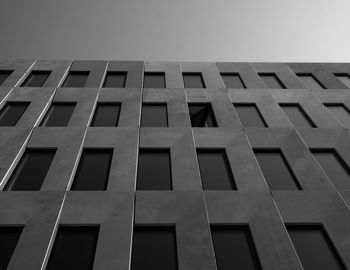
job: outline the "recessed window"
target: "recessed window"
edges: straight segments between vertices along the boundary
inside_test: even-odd
[[[53,127],[63,127],[67,126],[69,122],[75,108],[76,104],[75,102],[53,102],[48,111],[40,125],[40,126]]]
[[[206,88],[203,78],[201,73],[183,73],[183,77],[185,88]]]
[[[55,149],[27,149],[23,155],[17,166],[14,171],[3,190],[20,191],[39,191],[50,167],[56,151]]]
[[[271,190],[296,190],[301,189],[293,173],[288,164],[281,151],[277,149],[273,149],[269,150],[256,150],[254,151],[260,167],[267,183]]]
[[[47,266],[46,270],[78,269],[81,270],[92,270],[93,266],[99,231],[99,226],[59,226]]]
[[[172,190],[171,164],[170,149],[140,149],[139,154],[138,162],[137,181],[137,190]]]
[[[167,104],[165,103],[143,103],[142,106],[141,123],[141,127],[167,127],[168,125],[167,108]]]
[[[346,73],[337,73],[335,74],[334,74],[341,82],[349,88],[350,88],[350,75]]]
[[[212,238],[217,266],[218,270],[227,270],[231,269],[244,270],[258,270],[262,269],[259,261],[254,242],[252,237],[248,226],[241,225],[239,226],[228,226],[212,225],[211,230]]]
[[[8,79],[7,78],[14,72],[11,70],[0,70],[0,87],[4,81]]]
[[[118,126],[118,122],[120,113],[121,105],[120,103],[109,103],[105,102],[107,103],[98,103],[96,107],[95,113],[93,118],[91,126],[96,127],[114,127]]]
[[[312,128],[317,127],[299,104],[279,104],[282,109],[285,113],[294,126],[295,127],[299,128],[312,127]]]
[[[346,269],[343,263],[325,230],[322,225],[287,225],[287,229],[302,265],[304,270],[331,270],[344,270]]]
[[[275,73],[259,73],[260,78],[263,80],[267,88],[276,89],[286,89],[285,85],[284,85]]]
[[[309,89],[326,89],[326,88],[313,74],[309,73],[304,73],[300,74],[296,74],[304,83]]]
[[[52,71],[32,71],[22,84],[21,87],[42,87],[45,82],[49,76],[51,72]]]
[[[145,72],[144,77],[144,88],[166,88],[165,75],[165,73],[163,72]]]
[[[30,103],[31,102],[7,102],[1,110],[0,113],[0,126],[15,126],[21,117],[28,107]]]
[[[189,109],[191,124],[192,127],[217,127],[217,123],[214,114],[212,107],[210,103],[189,103],[188,105]]]
[[[82,153],[76,174],[72,185],[71,190],[106,190],[108,182],[109,175],[112,157],[113,155],[113,149],[84,149]]]
[[[10,261],[17,244],[22,232],[23,228],[22,226],[7,226],[5,227],[1,226],[0,229],[0,255],[1,253],[0,260],[0,269],[7,269],[7,267]]]
[[[241,103],[237,104],[233,104],[240,120],[243,126],[246,127],[267,127],[267,125],[262,116],[259,110],[256,105],[257,104],[245,104]]]
[[[105,88],[125,88],[126,80],[127,76],[127,72],[114,72],[108,71],[110,72],[107,72],[103,86]]]
[[[235,190],[237,189],[228,159],[226,153],[224,149],[209,149],[197,149],[197,155],[199,166],[202,183],[204,190]]]
[[[335,117],[344,127],[350,128],[350,113],[346,106],[343,105],[345,104],[340,104],[334,103],[332,104],[324,104],[327,108]]]
[[[133,233],[132,253],[131,264],[131,269],[134,270],[157,269],[176,270],[178,269],[177,256],[176,233],[175,226],[135,226]]]
[[[221,76],[225,84],[226,88],[238,89],[242,89],[246,88],[246,87],[239,73],[221,73]]]
[[[89,72],[87,71],[70,71],[62,86],[63,87],[84,87],[89,75]]]

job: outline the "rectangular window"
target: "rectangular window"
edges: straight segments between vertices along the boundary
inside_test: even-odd
[[[105,88],[125,88],[127,75],[127,72],[114,72],[108,71],[110,72],[107,72],[103,86]]]
[[[293,244],[295,248],[304,270],[331,270],[344,270],[346,269],[343,263],[325,230],[322,225],[287,225],[287,229]]]
[[[239,89],[245,89],[246,87],[239,73],[221,73],[221,76],[225,84],[226,88]]]
[[[15,250],[17,244],[22,232],[23,228],[22,226],[13,226],[9,227],[7,226],[5,227],[1,226],[0,229],[0,255],[1,253],[0,260],[0,269],[7,269],[7,267]]]
[[[84,149],[82,153],[77,171],[72,185],[71,190],[106,190],[108,182],[109,175],[110,169],[113,153],[113,149]]]
[[[262,269],[259,261],[254,242],[252,237],[248,226],[237,225],[231,226],[212,225],[211,228],[212,239],[213,243],[216,261],[218,270],[227,270],[231,269],[244,270],[258,270]]]
[[[21,117],[28,107],[30,103],[31,102],[6,102],[6,103],[0,112],[0,126],[15,126]]]
[[[140,149],[139,154],[138,162],[137,181],[137,190],[172,190],[171,160],[170,151],[169,149]]]
[[[285,85],[284,85],[275,73],[260,73],[258,74],[265,84],[267,88],[276,89],[286,89]]]
[[[279,104],[282,109],[289,119],[294,126],[295,127],[299,128],[310,127],[315,128],[316,126],[310,118],[299,104]]]
[[[4,81],[8,79],[7,78],[14,72],[11,70],[0,70],[0,87]]]
[[[144,88],[166,88],[165,73],[163,72],[145,72],[144,77]]]
[[[206,88],[204,81],[204,80],[201,73],[183,73],[183,77],[185,88]]]
[[[93,266],[99,231],[99,226],[64,226],[60,225],[58,229],[55,240],[46,269],[49,270],[75,269],[84,270],[92,270]]]
[[[175,226],[135,226],[133,233],[132,254],[131,265],[131,269],[134,270],[157,269],[176,270],[178,269],[177,256],[176,233]]]
[[[345,104],[340,104],[335,103],[331,104],[324,104],[327,108],[335,117],[344,127],[349,128],[350,128],[350,113],[346,106],[343,105]]]
[[[343,84],[349,88],[350,88],[350,75],[346,73],[337,73],[335,74],[334,74]]]
[[[166,103],[143,103],[142,106],[141,123],[141,127],[168,127],[167,105]]]
[[[21,86],[22,87],[42,87],[45,82],[49,76],[51,72],[52,71],[31,71],[31,72],[27,78],[24,81]]]
[[[280,150],[270,149],[272,150],[254,150],[254,152],[266,181],[271,190],[296,190],[301,189],[296,179],[285,158]]]
[[[40,125],[40,126],[53,127],[63,127],[67,126],[69,122],[75,108],[76,104],[75,102],[56,102],[52,103],[48,111]]]
[[[188,104],[190,117],[192,127],[217,127],[217,123],[214,114],[212,107],[210,103],[190,103]]]
[[[41,187],[53,160],[56,150],[54,149],[27,149],[23,155],[17,166],[14,171],[3,190],[20,191],[38,191]]]
[[[70,71],[62,86],[63,87],[84,87],[89,75],[89,72],[87,71]]]
[[[98,103],[96,107],[95,113],[93,118],[91,126],[96,127],[114,127],[118,126],[118,122],[120,113],[121,105],[120,103],[111,103],[108,102],[104,103]]]
[[[246,127],[267,127],[267,125],[262,116],[259,110],[256,105],[257,104],[247,104],[241,103],[237,104],[233,104],[240,120],[243,126]]]
[[[226,153],[224,149],[197,149],[197,155],[202,183],[202,185],[204,190],[235,190],[237,189],[228,159]]]
[[[304,73],[300,74],[296,74],[303,82],[309,89],[326,89],[322,83],[320,83],[320,82],[313,74],[309,73]]]

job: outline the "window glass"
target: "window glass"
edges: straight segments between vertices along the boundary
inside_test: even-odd
[[[106,88],[125,88],[126,80],[127,76],[127,72],[112,72],[108,71],[106,75],[103,87]]]
[[[349,110],[343,105],[345,104],[325,104],[326,107],[344,127],[349,128],[350,128],[350,115]]]
[[[76,104],[77,103],[71,102],[73,103],[59,102],[53,102],[48,111],[40,125],[42,126],[51,127],[63,127],[67,126],[74,111]]]
[[[267,127],[267,126],[256,105],[254,104],[234,104],[235,109],[243,126],[246,127]]]
[[[211,105],[208,103],[191,103],[188,105],[190,114],[191,126],[194,127],[217,127],[217,123]]]
[[[316,127],[316,126],[305,112],[302,107],[298,104],[280,104],[280,106],[287,116],[293,125],[298,128],[312,127]]]
[[[16,124],[19,120],[28,107],[30,103],[31,102],[7,102],[1,110],[0,113],[0,126],[15,126]]]
[[[145,72],[144,77],[144,88],[166,88],[165,77],[165,73],[163,72]]]
[[[141,127],[168,127],[167,110],[167,105],[165,104],[160,103],[156,104],[151,104],[143,103],[142,107],[141,122]]]
[[[304,83],[309,89],[325,89],[325,87],[311,74],[297,74],[297,75]]]
[[[286,88],[282,82],[280,80],[275,73],[259,73],[260,78],[263,80],[267,88],[276,89],[286,89]]]
[[[185,88],[206,88],[205,85],[203,78],[201,73],[183,73],[183,77]]]
[[[62,86],[63,87],[84,87],[86,82],[89,75],[89,72],[81,71],[70,71],[65,81]]]
[[[226,88],[238,89],[242,89],[246,88],[246,87],[242,79],[239,74],[240,73],[221,73],[221,76],[225,84]]]
[[[12,70],[0,70],[0,87],[2,84],[13,72]]]
[[[118,126],[118,122],[119,118],[121,105],[116,103],[98,103],[96,107],[95,113],[92,122],[91,126],[98,127],[114,127]]]
[[[345,73],[341,73],[339,74],[334,74],[341,82],[349,88],[350,88],[350,75]]]
[[[7,267],[10,261],[17,244],[22,232],[23,228],[22,226],[17,226],[5,227],[1,226],[0,229],[0,255],[1,253],[0,260],[0,269],[7,269]]]
[[[45,82],[49,76],[51,72],[52,71],[32,71],[22,84],[21,87],[42,87]]]

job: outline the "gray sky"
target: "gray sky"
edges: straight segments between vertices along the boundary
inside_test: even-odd
[[[0,0],[0,59],[95,59],[169,61],[173,60],[186,61],[284,61],[350,62],[350,0],[342,0],[200,0]]]

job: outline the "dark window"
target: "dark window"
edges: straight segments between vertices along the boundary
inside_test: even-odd
[[[169,149],[140,149],[139,154],[138,162],[137,183],[137,190],[172,190],[171,162],[170,152]]]
[[[0,230],[0,255],[1,253],[0,260],[0,269],[7,269],[7,267],[10,261],[17,244],[22,232],[23,228],[23,227],[18,226],[8,227],[2,227],[1,225]]]
[[[191,126],[194,127],[217,127],[217,123],[214,114],[212,107],[210,103],[192,103],[188,104],[191,122]]]
[[[237,189],[231,169],[225,150],[221,149],[216,150],[212,149],[209,150],[205,149],[198,149],[197,154],[200,172],[203,188],[205,190],[235,190]]]
[[[50,167],[56,151],[55,149],[27,149],[18,164],[6,185],[4,190],[21,191],[39,191]]]
[[[55,127],[63,127],[67,126],[75,108],[76,104],[75,102],[68,103],[64,102],[53,102],[48,111],[40,125],[40,126]]]
[[[266,181],[269,186],[271,190],[294,190],[301,189],[293,173],[283,155],[280,150],[254,150],[255,154]]]
[[[285,85],[282,83],[275,73],[259,73],[259,75],[264,82],[267,88],[276,89],[286,89]]]
[[[84,270],[92,270],[93,266],[99,231],[99,226],[87,226],[83,227],[73,226],[59,226],[46,270],[77,270],[75,269]]]
[[[167,127],[168,125],[167,108],[167,104],[161,103],[153,103],[155,104],[149,103],[144,103],[142,104],[141,125],[143,127]]]
[[[21,87],[42,87],[45,82],[49,76],[51,72],[52,71],[32,71],[22,84]]]
[[[309,127],[317,127],[299,104],[279,104],[294,126],[298,128]]]
[[[84,87],[86,82],[89,75],[89,72],[87,71],[70,71],[67,77],[64,82],[62,87]]]
[[[302,74],[297,74],[297,75],[304,83],[309,89],[325,89],[324,85],[314,76],[310,73],[304,73]]]
[[[165,73],[163,72],[145,72],[144,77],[144,88],[166,88],[165,75]]]
[[[325,104],[325,105],[329,111],[333,114],[340,123],[344,125],[344,127],[350,128],[350,113],[348,109],[343,105],[345,104],[338,104],[334,103],[336,104]]]
[[[27,108],[29,106],[30,102],[7,102],[0,112],[0,126],[15,126]]]
[[[338,73],[334,74],[343,84],[350,88],[350,75],[346,73]]]
[[[334,149],[313,149],[312,152],[315,157],[327,175],[331,180],[337,189],[350,189],[350,171],[348,167],[343,160]]]
[[[82,153],[77,171],[72,185],[71,190],[106,190],[108,181],[111,162],[113,154],[113,149],[84,149]]]
[[[131,266],[131,270],[159,269],[174,270],[178,270],[177,256],[176,233],[175,226],[135,226],[133,234],[132,253]]]
[[[226,88],[241,89],[246,88],[246,87],[239,73],[221,73],[221,76],[225,84]]]
[[[267,127],[267,125],[264,120],[259,110],[255,104],[244,104],[240,103],[242,104],[234,104],[235,109],[243,126],[246,127]]]
[[[206,88],[205,85],[203,78],[201,73],[183,73],[183,77],[185,88]]]
[[[121,104],[117,103],[98,103],[96,107],[95,113],[92,122],[91,126],[98,127],[114,127],[118,126],[119,115],[120,115]]]
[[[104,83],[103,87],[106,88],[125,88],[126,80],[127,76],[127,72],[107,72]]]
[[[12,70],[0,70],[0,87],[2,84],[13,72]]]
[[[304,270],[329,270],[346,269],[344,265],[336,251],[334,247],[322,225],[287,225],[287,229],[296,251],[301,262]]]
[[[218,270],[254,270],[261,269],[260,263],[258,257],[252,237],[248,226],[231,226],[211,225],[211,231],[214,249],[217,266]]]

